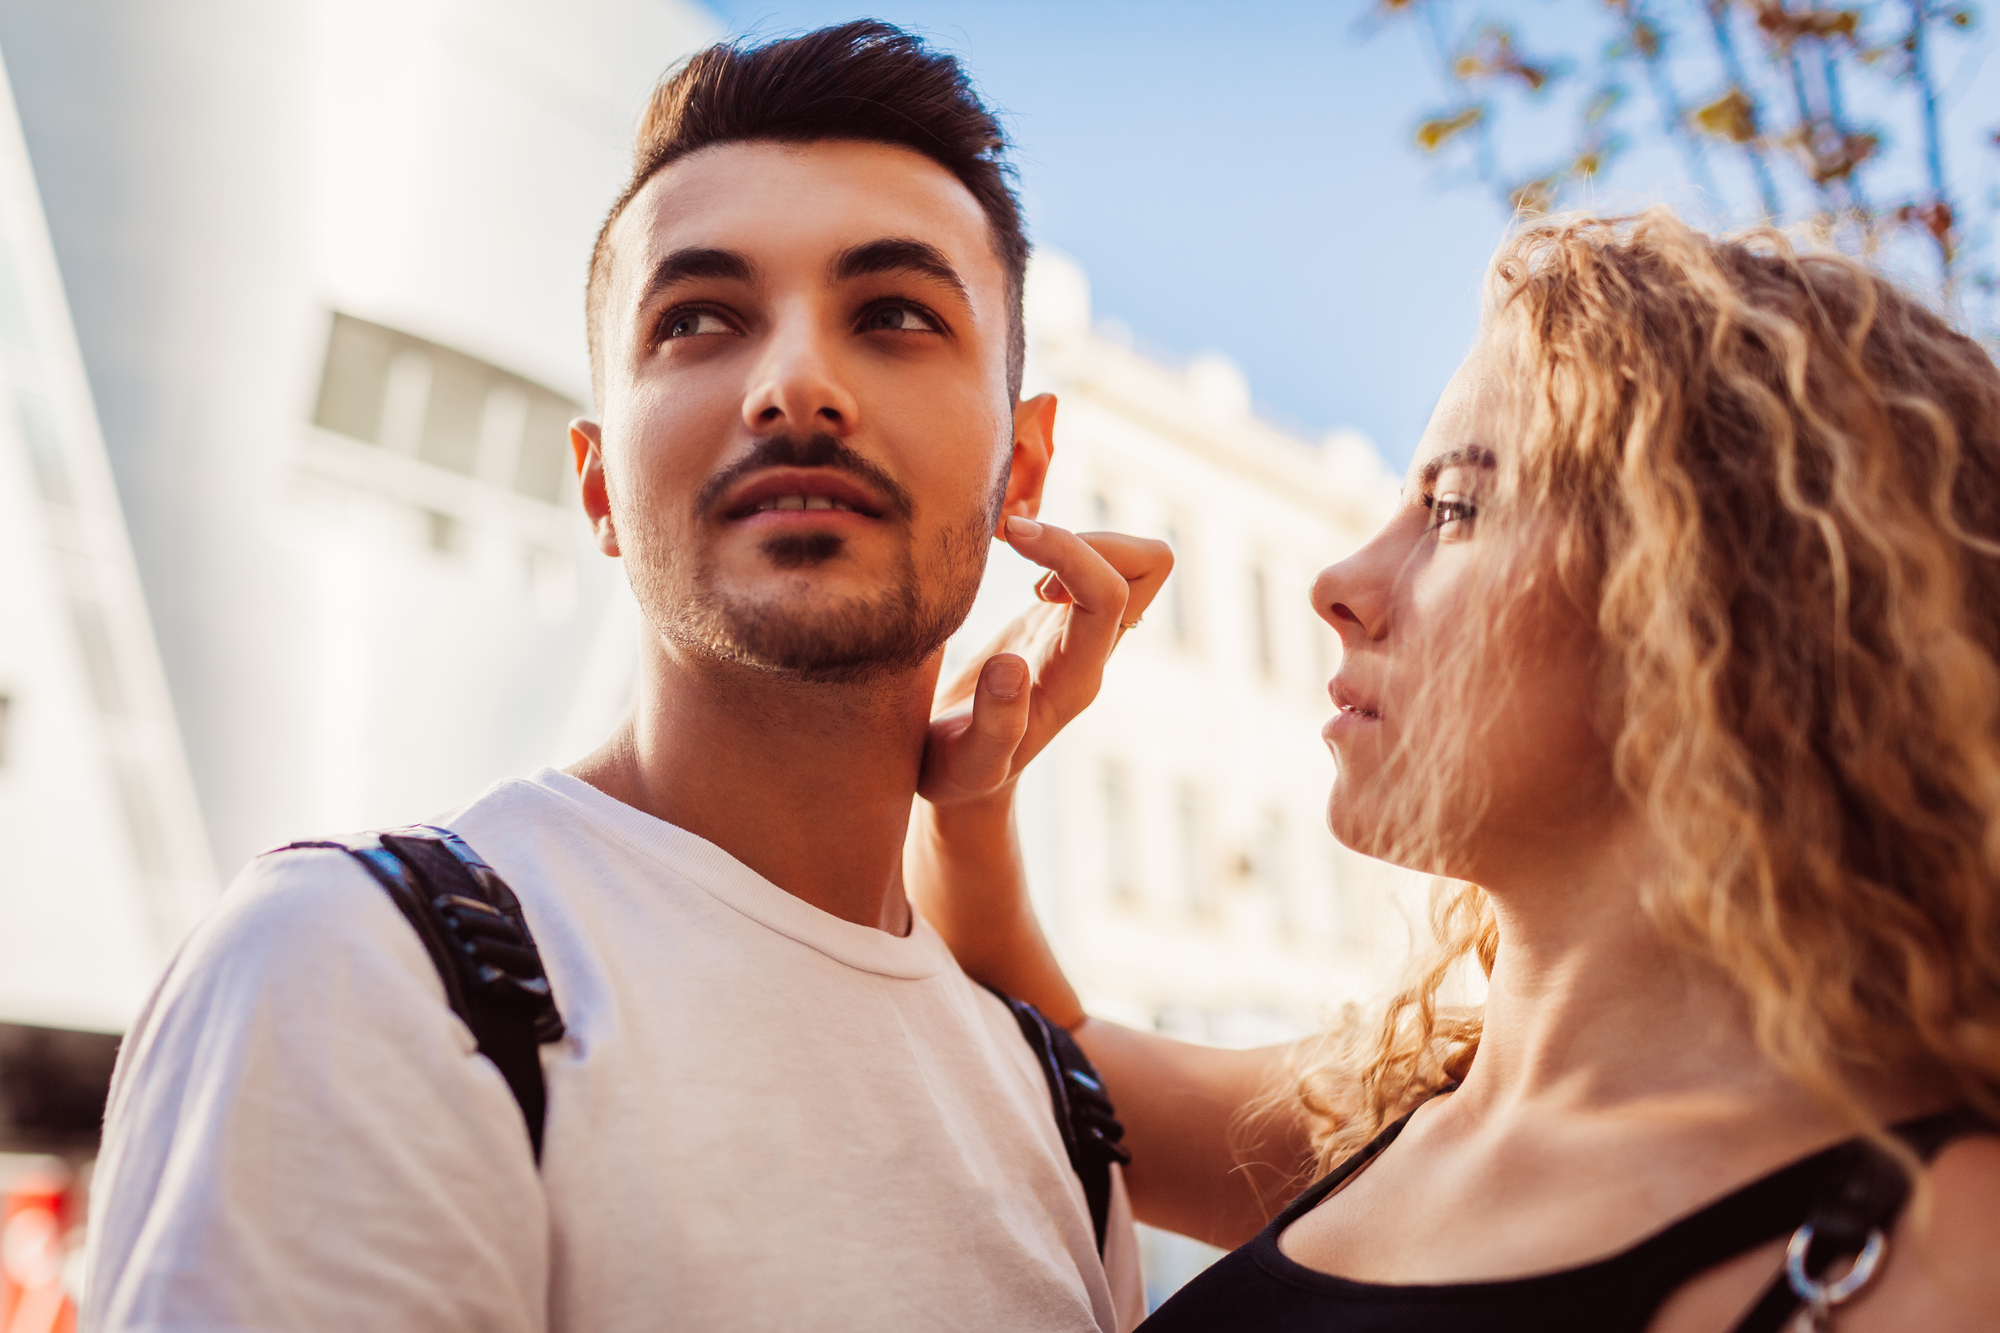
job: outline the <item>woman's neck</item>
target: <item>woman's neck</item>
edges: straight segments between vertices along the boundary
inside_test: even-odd
[[[1663,940],[1641,907],[1642,887],[1663,873],[1664,858],[1636,818],[1569,845],[1573,853],[1490,883],[1499,929],[1499,947],[1489,985],[1480,1049],[1457,1100],[1469,1110],[1591,1113],[1640,1110],[1648,1104],[1698,1114],[1753,1107],[1823,1115],[1811,1098],[1778,1071],[1756,1042],[1748,1007],[1732,983]]]

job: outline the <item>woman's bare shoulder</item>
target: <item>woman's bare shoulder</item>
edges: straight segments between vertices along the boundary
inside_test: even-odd
[[[2000,1325],[2000,1195],[2000,1133],[1965,1137],[1945,1147],[1933,1164],[1927,1206],[1909,1208],[1897,1224],[1876,1290],[1863,1293],[1835,1325],[1853,1333],[1871,1333],[1922,1329],[1929,1333],[1994,1333]]]

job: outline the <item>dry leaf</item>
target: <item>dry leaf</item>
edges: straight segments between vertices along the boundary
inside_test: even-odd
[[[1697,127],[1707,133],[1739,143],[1749,143],[1758,137],[1754,105],[1747,94],[1740,88],[1732,87],[1721,97],[1695,110],[1692,117]]]
[[[1450,116],[1430,119],[1422,123],[1416,131],[1416,142],[1425,152],[1434,152],[1451,138],[1478,123],[1483,117],[1483,110],[1475,105],[1465,108]]]

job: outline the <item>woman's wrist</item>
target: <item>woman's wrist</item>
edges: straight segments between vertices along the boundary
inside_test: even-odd
[[[1028,894],[1014,826],[1011,788],[998,794],[939,807],[920,800],[914,809],[906,859],[906,887],[916,908],[942,936],[965,972],[974,979],[1034,1004],[1052,1020],[1068,1027],[1082,1020],[1082,1009],[1048,946]]]
[[[911,895],[956,951],[1012,934],[1023,915],[1031,917],[1013,823],[1011,789],[997,795],[940,807],[920,799],[915,805],[905,861]]]
[[[964,845],[984,848],[1010,842],[1013,835],[1014,785],[1011,781],[987,794],[938,805],[926,799],[918,799],[915,809],[919,824],[950,847]]]

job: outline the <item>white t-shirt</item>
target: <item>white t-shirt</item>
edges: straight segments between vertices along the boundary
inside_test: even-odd
[[[550,1100],[540,1172],[509,1088],[451,1010],[429,956],[385,892],[342,851],[298,850],[254,861],[178,953],[123,1045],[95,1180],[85,1327],[92,1330],[748,1330],[1128,1330],[1144,1312],[1129,1206],[1117,1184],[1106,1262],[1100,1263],[1081,1187],[1067,1162],[1040,1067],[1005,1007],[965,977],[926,922],[902,939],[831,916],[781,890],[714,845],[548,769],[527,780],[507,780],[442,820],[489,862],[521,900],[569,1031],[542,1052]]]

